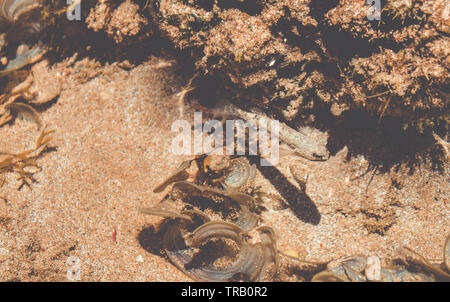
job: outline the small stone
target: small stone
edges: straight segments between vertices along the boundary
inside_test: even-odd
[[[343,112],[349,109],[348,106],[335,103],[332,103],[331,108],[330,106],[330,111],[333,115],[337,117],[342,115]]]
[[[380,281],[381,279],[381,261],[379,257],[375,256],[371,256],[367,258],[367,265],[365,269],[365,273],[367,280],[372,281]]]
[[[0,262],[5,261],[9,254],[9,251],[8,250],[4,248],[0,248]]]
[[[290,249],[285,251],[284,250],[284,254],[290,257],[295,258],[299,258],[299,255],[297,251]]]
[[[136,262],[141,263],[145,262],[144,261],[143,257],[140,255],[139,254],[136,258]]]

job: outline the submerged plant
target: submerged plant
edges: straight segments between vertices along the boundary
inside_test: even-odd
[[[40,170],[41,168],[36,161],[47,147],[52,138],[50,135],[55,130],[48,130],[44,127],[39,135],[33,148],[17,153],[10,153],[0,152],[0,186],[4,184],[5,180],[4,174],[8,172],[13,172],[19,174],[18,181],[22,181],[20,187],[24,185],[30,186],[30,182],[33,182],[33,174],[36,172],[28,170],[32,168]]]
[[[263,280],[267,274],[271,280],[277,271],[278,261],[276,245],[276,240],[273,230],[267,226],[256,228],[260,218],[252,209],[259,201],[249,195],[237,190],[250,178],[250,165],[245,157],[231,158],[227,156],[219,157],[211,156],[201,156],[185,161],[166,179],[153,191],[162,192],[168,185],[173,184],[169,197],[152,207],[141,209],[142,213],[164,217],[173,220],[163,236],[163,247],[167,255],[173,264],[187,275],[196,280],[207,281],[229,281],[238,279],[249,280]],[[219,241],[230,249],[233,245],[237,251],[237,256],[227,265],[219,267],[211,263],[204,263],[203,256],[206,250]],[[259,233],[260,241],[256,243],[250,243],[248,233],[254,230]],[[221,216],[216,206],[218,202],[227,203],[225,207],[227,213]],[[194,161],[197,165],[196,173],[190,174],[187,171]],[[220,254],[215,260],[228,256],[225,249],[216,251]],[[176,206],[176,201],[181,201],[182,209]],[[212,206],[207,208],[213,212],[205,211],[208,202]],[[202,200],[199,208],[196,200]],[[193,177],[194,182],[187,181]],[[222,217],[223,220],[217,220],[217,217]]]
[[[295,250],[282,250],[277,247],[277,236],[271,226],[261,225],[260,212],[255,211],[255,205],[261,206],[262,199],[242,192],[241,182],[236,180],[248,180],[250,165],[245,157],[218,156],[204,155],[183,162],[173,173],[156,188],[154,192],[161,192],[172,183],[172,189],[162,201],[151,207],[139,210],[144,214],[164,217],[168,223],[168,227],[164,229],[162,241],[164,250],[171,263],[188,276],[197,281],[284,281],[287,276],[283,270],[284,262],[293,262],[294,266],[309,267],[309,274],[298,276],[303,280],[318,282],[402,281],[433,281],[449,279],[450,235],[444,244],[443,262],[439,265],[431,264],[427,259],[408,248],[403,248],[408,257],[395,259],[382,267],[380,258],[359,255],[319,262],[305,260]],[[231,211],[232,215],[220,215],[221,209],[229,210],[237,205],[237,210]],[[226,186],[227,181],[240,184],[235,186]],[[190,171],[194,163],[198,166],[194,172]]]
[[[381,12],[392,17],[392,21],[397,19],[401,21],[403,25],[407,20],[413,20],[420,21],[425,20],[426,16],[422,10],[420,9],[421,1],[409,0],[388,0],[384,6]]]

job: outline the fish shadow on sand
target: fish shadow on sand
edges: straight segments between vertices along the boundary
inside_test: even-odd
[[[259,160],[255,159],[251,159],[261,173],[275,188],[285,201],[297,218],[306,223],[314,225],[318,225],[320,221],[321,216],[316,205],[306,193],[304,189],[301,190],[295,186],[274,166],[259,166]]]

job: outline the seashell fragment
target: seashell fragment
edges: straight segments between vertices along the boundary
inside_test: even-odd
[[[429,272],[446,281],[450,280],[450,274],[444,271],[440,268],[432,264],[424,257],[418,253],[407,247],[403,247],[403,252],[404,252],[407,263],[411,263],[419,265],[420,267]]]
[[[197,247],[203,242],[207,240],[212,237],[229,238],[242,245],[243,240],[242,236],[244,233],[244,231],[236,225],[231,223],[214,221],[215,222],[209,222],[202,225],[198,228],[191,234],[193,235],[192,242],[192,246]]]
[[[222,183],[222,186],[227,190],[236,190],[243,186],[249,179],[252,173],[252,169],[255,169],[255,167],[250,165],[247,159],[243,157],[239,157],[231,161],[230,165],[227,169],[227,174],[225,178]]]
[[[337,274],[330,272],[326,271],[322,271],[313,276],[314,277],[310,280],[313,282],[348,282],[351,281],[347,278]]]
[[[21,17],[25,14],[30,12],[40,7],[42,2],[41,0],[2,0],[0,3],[0,20],[2,21],[11,23],[18,22]]]
[[[272,277],[278,273],[279,267],[279,259],[277,247],[277,240],[275,232],[271,227],[267,226],[263,226],[256,229],[260,233],[261,239],[261,245],[264,252],[265,261],[260,273],[259,280],[257,281],[262,281],[268,267],[273,263],[273,269],[269,271],[269,277]]]
[[[0,76],[4,76],[29,64],[32,64],[39,60],[46,53],[47,49],[41,44],[39,44],[31,48],[23,43],[22,45],[18,47],[16,57],[13,59],[8,61],[8,63],[0,72]]]
[[[264,265],[265,257],[260,245],[252,245],[245,241],[242,235],[245,232],[237,226],[232,224],[221,222],[210,222],[203,225],[196,229],[193,233],[193,238],[194,246],[199,247],[202,243],[211,238],[228,238],[234,240],[238,245],[240,249],[238,258],[231,264],[223,268],[218,268],[213,265],[206,265],[195,267],[187,268],[192,261],[195,250],[189,246],[184,238],[186,237],[186,226],[187,221],[182,222],[180,221],[169,227],[164,236],[163,241],[163,247],[172,263],[187,275],[196,280],[205,281],[228,281],[239,275],[247,276],[251,280],[256,279]]]
[[[363,273],[367,265],[367,258],[364,256],[351,256],[338,261],[337,263],[333,261],[328,266],[328,271],[336,275],[341,277],[343,279],[347,279],[353,282],[358,282],[367,281]]]
[[[257,203],[255,199],[249,195],[243,193],[235,192],[229,192],[214,188],[203,186],[198,185],[185,181],[180,181],[173,184],[172,191],[175,196],[177,190],[187,193],[190,196],[197,196],[202,197],[208,192],[215,194],[221,195],[229,198],[236,202],[240,207],[240,215],[232,222],[239,226],[243,229],[247,231],[255,227],[259,220],[259,216],[251,212],[249,208],[250,204]]]
[[[45,54],[46,49],[41,42],[37,42],[38,38],[38,34],[42,31],[41,16],[40,10],[42,9],[42,0],[0,0],[0,31],[3,32],[0,45],[2,50],[10,44],[17,49],[15,58],[9,59],[7,65],[0,70],[0,76],[3,76],[21,68],[38,60]],[[31,36],[34,42],[29,43]]]

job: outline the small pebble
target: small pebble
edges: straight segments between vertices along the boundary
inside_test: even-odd
[[[145,262],[144,261],[143,257],[140,255],[139,254],[136,258],[136,262],[141,263]]]
[[[380,281],[381,279],[381,261],[379,257],[373,256],[371,256],[367,258],[367,265],[365,269],[365,273],[366,277],[369,281]]]
[[[6,259],[8,256],[9,252],[8,250],[4,248],[0,248],[0,262],[6,260]]]

